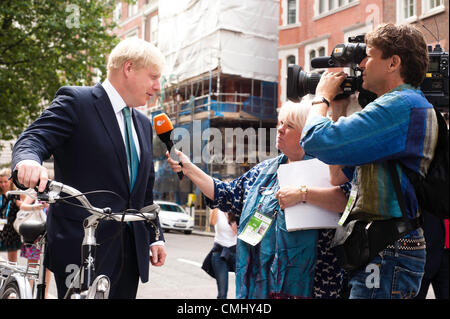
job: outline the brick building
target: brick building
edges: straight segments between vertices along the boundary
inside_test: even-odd
[[[136,4],[118,3],[113,14],[119,27],[113,31],[121,38],[136,36],[156,44],[166,57],[166,67],[161,78],[161,95],[140,109],[150,118],[161,112],[168,114],[175,128],[189,131],[191,138],[191,158],[195,161],[193,150],[200,138],[203,159],[208,142],[201,136],[195,136],[194,130],[197,125],[201,132],[209,131],[220,132],[224,149],[218,160],[198,165],[209,174],[219,178],[232,178],[240,175],[257,163],[248,159],[257,151],[259,160],[262,148],[264,153],[273,142],[270,129],[275,127],[276,121],[278,71],[277,66],[278,17],[279,5],[278,0],[247,0],[197,1],[177,0],[176,6],[169,2],[153,0],[138,0]],[[160,140],[154,139],[156,180],[154,192],[156,198],[175,201],[182,204],[186,203],[188,194],[197,191],[187,178],[179,183],[177,175],[168,170]],[[226,129],[240,131],[239,135],[227,140]],[[237,149],[244,149],[244,158],[237,162]],[[257,132],[258,141],[250,143],[250,132]],[[248,144],[257,144],[258,150],[249,149]],[[236,161],[228,161],[230,154]],[[203,224],[204,220],[195,223]],[[202,205],[201,199],[197,204]]]
[[[375,26],[383,22],[402,23],[410,23],[420,25],[424,24],[436,35],[435,19],[438,26],[441,46],[448,52],[448,0],[325,0],[280,0],[279,37],[278,51],[279,55],[279,105],[286,100],[287,64],[294,63],[299,65],[306,71],[311,71],[310,62],[312,58],[320,56],[329,56],[332,50],[337,44],[347,42],[348,37],[368,32]],[[428,43],[435,45],[436,39],[423,27],[423,31]]]

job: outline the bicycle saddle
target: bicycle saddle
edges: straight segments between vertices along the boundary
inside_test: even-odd
[[[46,229],[46,222],[39,221],[33,220],[27,220],[22,223],[19,228],[19,232],[22,237],[24,243],[27,244],[33,244],[34,242],[39,236],[44,234]]]

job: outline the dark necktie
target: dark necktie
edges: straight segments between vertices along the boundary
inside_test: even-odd
[[[136,148],[132,134],[131,117],[131,113],[129,107],[124,107],[122,111],[124,117],[125,131],[125,137],[128,167],[129,168],[130,184],[130,191],[132,191],[137,177],[139,165],[139,161],[137,152]]]

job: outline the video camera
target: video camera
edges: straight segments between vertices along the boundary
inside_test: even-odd
[[[358,65],[366,56],[366,46],[364,40],[364,35],[357,36],[348,38],[348,44],[338,44],[333,50],[331,56],[318,57],[311,60],[311,66],[315,68],[350,67],[357,76],[348,76],[344,81],[341,86],[343,93],[336,96],[335,100],[346,97],[358,91],[358,101],[362,108],[377,98],[376,94],[362,88],[362,77]],[[420,86],[425,96],[429,102],[439,109],[446,108],[447,113],[449,108],[448,85],[448,79],[449,75],[448,64],[448,53],[443,52],[439,44],[437,44],[433,51],[431,46],[428,47],[430,62],[428,71],[424,80]],[[321,73],[308,73],[302,70],[300,66],[292,64],[288,66],[287,89],[287,95],[288,99],[294,102],[299,102],[302,97],[307,94],[314,94],[318,83],[321,77]]]
[[[436,44],[434,50],[431,45],[428,46],[429,66],[424,81],[421,83],[420,88],[429,102],[439,110],[443,112],[449,112],[449,68],[448,70],[449,57],[448,52],[444,52],[439,44]]]

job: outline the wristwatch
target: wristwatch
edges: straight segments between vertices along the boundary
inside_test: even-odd
[[[330,104],[328,100],[322,96],[316,96],[312,101],[312,105],[316,104],[325,103],[329,108]]]
[[[305,185],[301,186],[300,185],[300,190],[302,197],[302,203],[306,203],[306,197],[308,190],[307,186]]]

